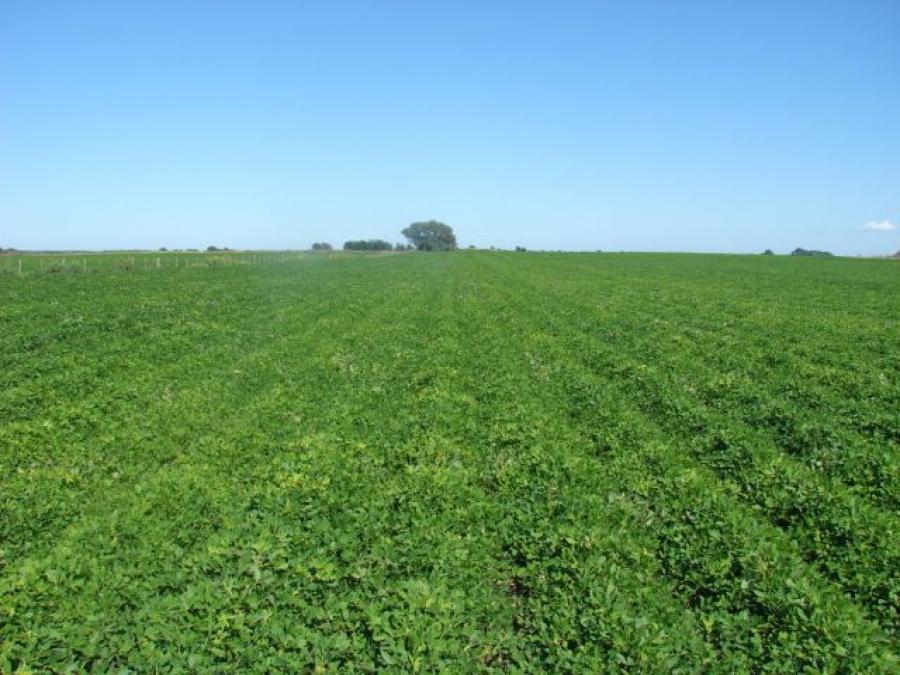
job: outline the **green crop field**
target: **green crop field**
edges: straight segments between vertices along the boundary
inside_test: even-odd
[[[164,254],[46,257],[0,259],[0,672],[148,672],[396,671],[897,672],[900,582],[900,264],[891,261],[706,255],[501,253],[476,251],[444,254]]]

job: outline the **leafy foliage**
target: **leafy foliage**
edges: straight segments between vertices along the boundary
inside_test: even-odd
[[[827,251],[824,251],[812,249],[796,248],[791,253],[792,256],[821,257],[833,257],[833,254]]]
[[[388,251],[394,249],[391,243],[385,240],[377,239],[372,239],[368,240],[355,240],[344,242],[343,250],[366,251]]]
[[[0,279],[0,671],[98,672],[381,671],[897,672],[900,583],[900,284],[893,261],[840,259],[797,265],[787,257],[630,254],[528,254],[469,251],[450,256],[331,254],[183,254],[177,267],[170,251],[159,268],[139,255],[110,256],[87,266],[59,261],[61,274],[41,274],[33,259],[25,272]]]
[[[413,223],[401,232],[408,239],[415,248],[421,251],[448,251],[457,249],[457,243],[455,235],[451,227],[439,221],[431,220]]]

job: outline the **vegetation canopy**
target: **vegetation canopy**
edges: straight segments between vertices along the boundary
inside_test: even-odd
[[[365,251],[389,251],[393,249],[393,245],[388,241],[380,239],[371,239],[369,240],[353,240],[345,242],[343,246],[344,250]]]
[[[424,251],[444,251],[455,250],[457,246],[456,237],[451,227],[439,221],[431,220],[422,222],[415,222],[401,232],[417,250]]]
[[[810,250],[798,247],[791,252],[792,257],[793,256],[820,257],[833,257],[833,254],[827,251],[816,250],[814,249]]]

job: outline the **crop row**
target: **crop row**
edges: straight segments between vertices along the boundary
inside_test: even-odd
[[[553,327],[564,346],[543,341],[558,352],[547,359],[561,364],[564,354],[574,355],[582,371],[586,369],[595,380],[615,389],[619,399],[627,400],[664,432],[666,439],[695,460],[734,485],[740,498],[773,524],[788,531],[806,559],[870,610],[891,634],[897,631],[900,587],[900,549],[896,542],[897,523],[894,514],[873,506],[834,481],[795,462],[760,431],[747,426],[740,419],[729,418],[699,400],[684,383],[685,371],[671,367],[662,374],[663,366],[635,360],[621,342],[611,347],[588,331],[573,329],[564,319],[554,327],[553,306],[571,309],[571,304],[554,299],[541,309],[545,327]],[[578,370],[561,377],[570,383],[569,399],[585,398]],[[605,446],[610,419],[604,415],[597,431],[599,446]],[[579,413],[589,418],[593,414],[590,408]],[[582,324],[586,315],[580,312],[576,315]]]
[[[797,429],[842,406],[840,385],[794,383],[795,369],[742,381],[739,349],[756,341],[756,324],[722,327],[743,295],[727,274],[751,263],[687,258],[460,254],[311,260],[302,265],[225,267],[173,275],[83,275],[60,281],[50,275],[2,280],[2,317],[13,329],[0,337],[5,388],[0,393],[0,461],[4,470],[0,589],[0,669],[65,670],[346,670],[789,671],[891,672],[897,665],[896,511],[880,478],[860,480],[797,449],[741,406],[785,387],[777,403]],[[829,425],[834,443],[853,442],[859,459],[882,449],[886,472],[894,460],[888,434],[861,431],[896,389],[860,379],[860,389],[878,397],[856,422]],[[808,281],[781,261],[760,261],[770,273]],[[693,292],[710,308],[696,317],[684,308]],[[820,409],[802,400],[824,386]],[[759,293],[776,285],[755,281]],[[879,369],[870,358],[859,369]]]

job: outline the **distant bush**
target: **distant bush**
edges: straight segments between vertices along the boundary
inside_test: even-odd
[[[373,251],[389,251],[393,249],[393,245],[387,241],[379,239],[372,239],[370,240],[358,240],[345,242],[343,246],[344,250]]]
[[[766,249],[763,253],[762,255],[774,255],[774,252],[771,250],[773,249]]]
[[[525,252],[528,250],[524,247],[520,246],[516,246],[515,249],[516,252]]]
[[[794,251],[790,252],[792,256],[824,257],[833,257],[833,254],[827,251],[813,250],[809,250],[797,247]]]
[[[317,242],[312,245],[312,250],[316,250],[327,251],[333,250],[332,244],[325,242]]]

